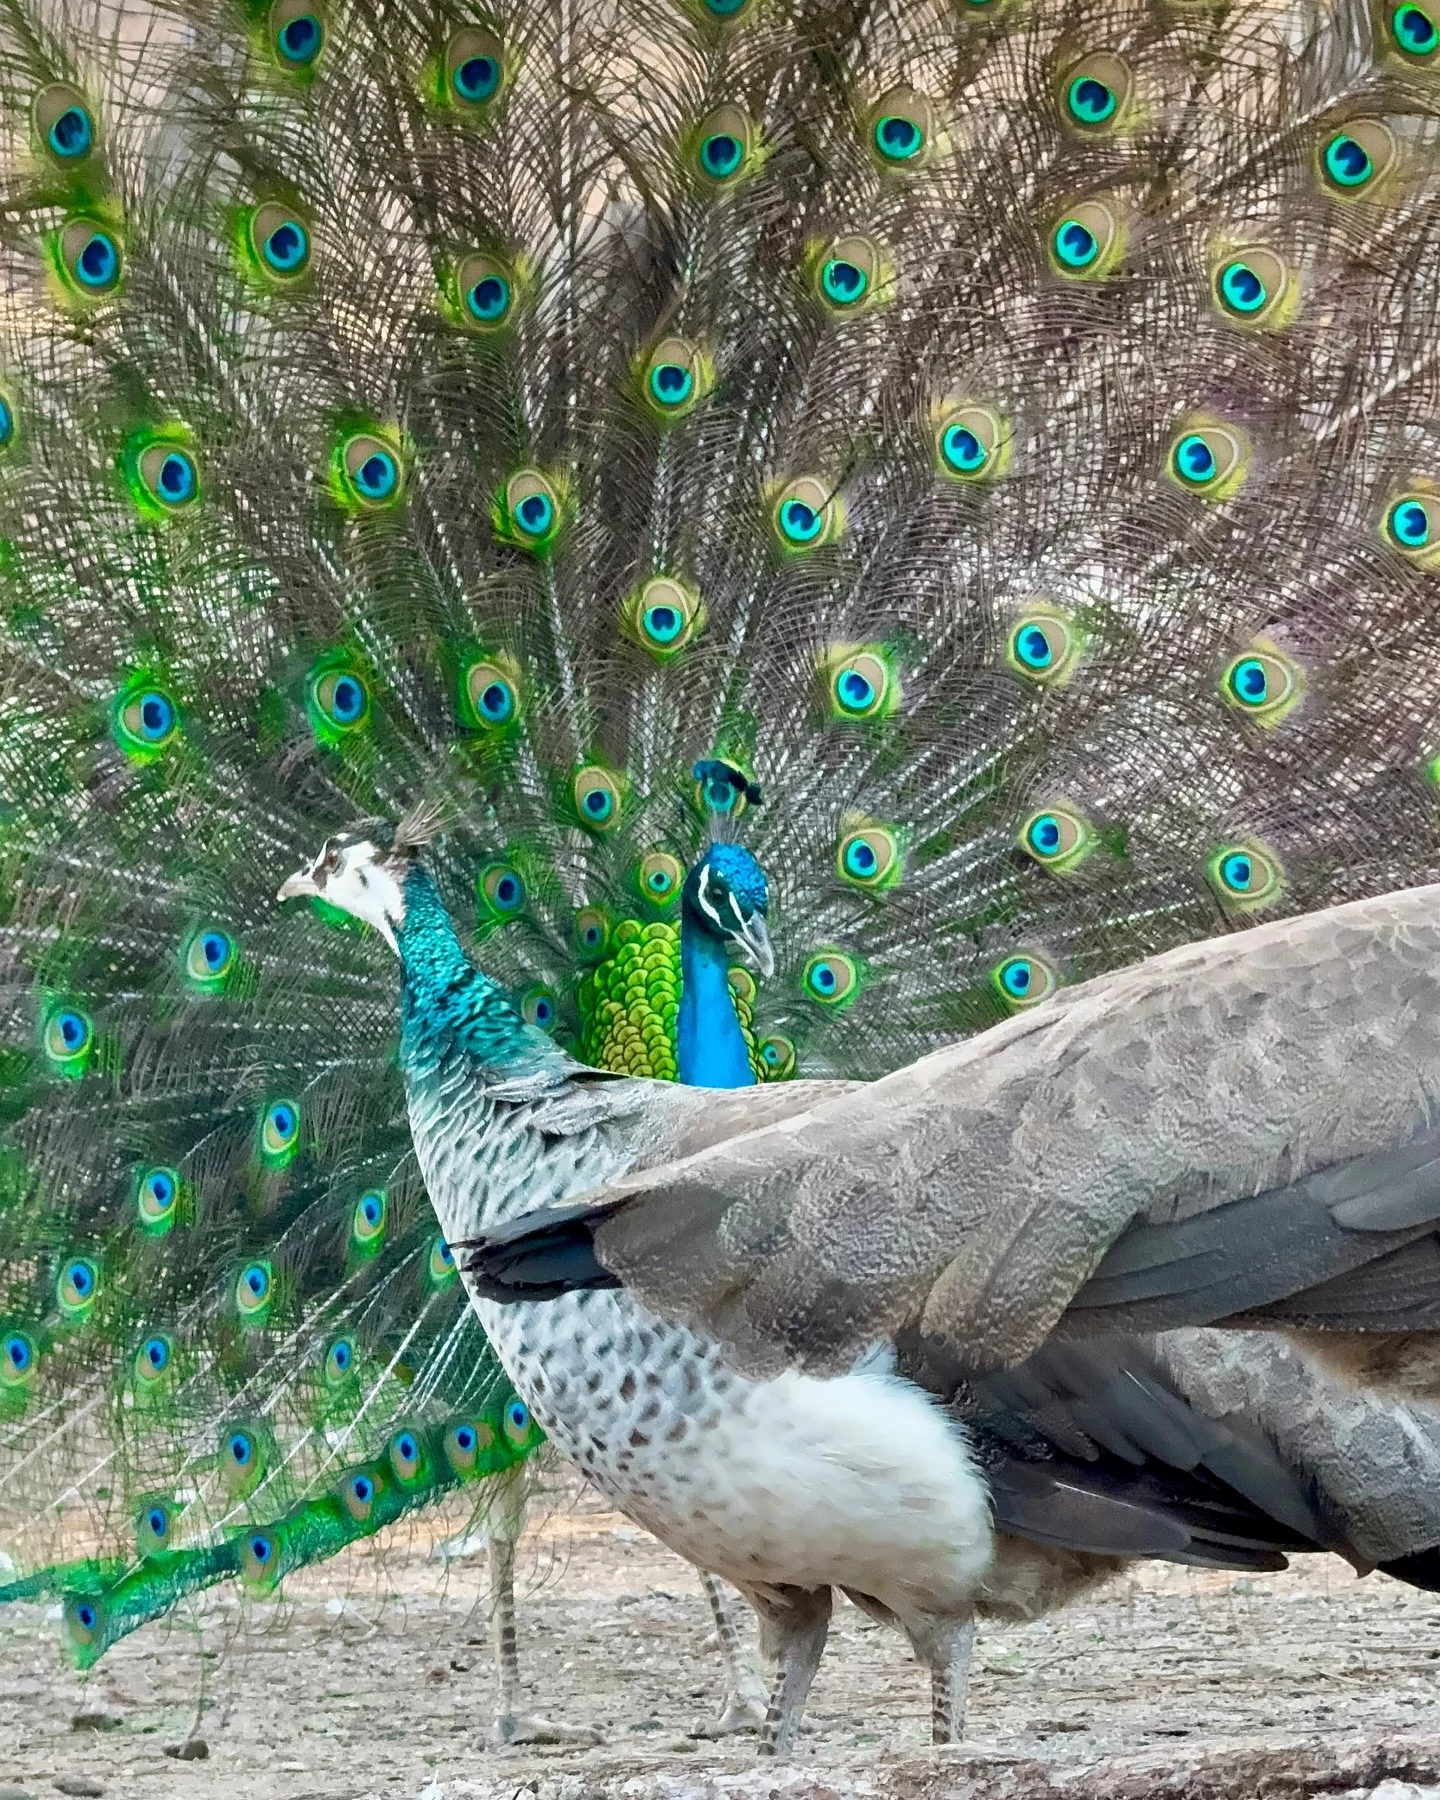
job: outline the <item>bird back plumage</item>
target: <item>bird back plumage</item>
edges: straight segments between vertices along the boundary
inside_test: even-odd
[[[463,1304],[408,1151],[386,949],[340,916],[282,917],[275,886],[332,831],[433,801],[448,821],[431,863],[487,970],[576,1055],[636,1074],[674,1076],[678,904],[686,870],[714,833],[742,838],[768,872],[777,975],[732,980],[760,1073],[869,1077],[1043,1000],[1058,986],[1198,935],[1435,875],[1436,253],[1436,23],[1426,6],[990,0],[640,0],[474,8],[415,0],[182,0],[154,14],[8,0],[0,16],[0,663],[0,1401],[5,1545],[23,1576],[109,1596],[112,1620],[245,1560],[245,1532],[321,1555],[415,1496],[492,1467],[454,1440],[468,1422],[506,1465],[534,1442]],[[255,1480],[224,1463],[237,1429],[264,1463]],[[356,1470],[375,1490],[357,1521]]]

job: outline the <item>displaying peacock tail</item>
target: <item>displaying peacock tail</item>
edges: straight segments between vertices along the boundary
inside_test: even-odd
[[[684,886],[709,845],[744,845],[768,876],[775,974],[726,976],[753,1073],[874,1076],[1086,976],[1190,938],[1435,875],[1440,457],[1436,391],[1440,17],[1427,5],[1170,0],[637,0],[472,7],[419,0],[175,0],[152,13],[6,0],[0,18],[0,892],[0,1536],[21,1593],[60,1593],[80,1661],[200,1586],[233,1576],[258,1590],[454,1487],[516,1464],[537,1437],[461,1297],[408,1146],[388,950],[340,912],[287,917],[275,889],[333,831],[433,804],[447,827],[429,859],[485,970],[576,1057],[635,1075],[680,1074]]]

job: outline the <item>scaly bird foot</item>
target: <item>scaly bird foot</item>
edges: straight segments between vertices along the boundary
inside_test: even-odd
[[[687,1736],[696,1739],[716,1740],[733,1735],[758,1731],[765,1718],[767,1697],[760,1684],[747,1684],[740,1691],[730,1690],[725,1695],[721,1711],[716,1718],[698,1721],[690,1727]]]
[[[503,1714],[495,1717],[491,1735],[493,1743],[499,1746],[527,1744],[544,1745],[569,1744],[594,1747],[604,1742],[600,1732],[592,1727],[570,1725],[531,1715]]]

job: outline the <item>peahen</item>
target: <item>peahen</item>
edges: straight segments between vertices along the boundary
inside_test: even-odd
[[[1436,154],[1440,27],[1428,5],[793,0],[635,0],[464,8],[418,0],[177,0],[154,13],[5,0],[0,25],[6,142],[0,167],[0,906],[3,910],[3,1542],[32,1591],[62,1591],[78,1655],[235,1568],[255,1588],[533,1445],[527,1402],[565,1451],[697,1564],[762,1580],[791,1652],[768,1743],[787,1742],[824,1623],[732,1554],[745,1504],[761,1528],[777,1454],[824,1442],[840,1401],[881,1483],[904,1478],[901,1440],[933,1452],[924,1555],[978,1580],[990,1552],[979,1481],[942,1418],[878,1365],[831,1383],[783,1375],[780,1412],[706,1341],[603,1292],[488,1317],[508,1378],[461,1307],[446,1243],[676,1152],[810,1113],[835,1083],[880,1078],[970,1031],[1030,1032],[1057,988],[1190,940],[1435,876]],[[818,1496],[798,1483],[776,1553],[802,1537],[827,1583],[823,1522],[856,1543],[877,1495],[838,1479]],[[758,987],[729,949],[768,958],[756,897],[724,871],[739,846],[770,876],[775,975]],[[764,1082],[726,1095],[669,1084],[681,1048],[743,1077],[740,1044]],[[934,1598],[932,1573],[897,1536],[872,1601]],[[956,1725],[947,1632],[910,1619],[936,1669],[942,1733]],[[398,1059],[387,934],[408,963]],[[302,866],[315,905],[277,910],[275,889]],[[405,1127],[402,1076],[439,1232],[427,1214]],[[679,950],[679,914],[708,917],[720,938]]]

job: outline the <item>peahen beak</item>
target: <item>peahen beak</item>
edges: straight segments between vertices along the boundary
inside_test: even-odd
[[[289,876],[278,890],[277,900],[282,902],[291,898],[317,896],[320,890],[315,882],[309,869],[302,869]]]
[[[760,913],[753,913],[734,934],[735,940],[744,955],[754,966],[762,977],[769,978],[774,972],[774,956],[765,919]]]

